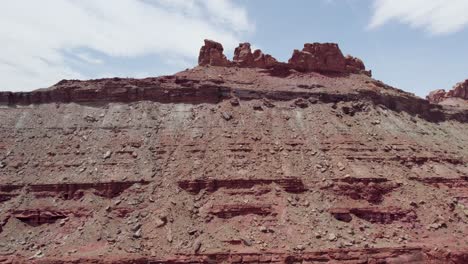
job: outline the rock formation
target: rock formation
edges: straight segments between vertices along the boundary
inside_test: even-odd
[[[250,43],[240,43],[234,52],[233,62],[228,61],[223,54],[223,48],[221,44],[211,40],[205,40],[205,45],[200,49],[199,66],[213,65],[211,66],[229,66],[257,68],[262,68],[266,69],[280,67],[296,70],[302,72],[342,73],[363,73],[370,76],[371,72],[366,70],[363,62],[359,59],[349,55],[344,57],[337,44],[333,43],[305,43],[302,51],[294,50],[292,56],[287,63],[282,63],[278,61],[270,55],[264,53],[260,50],[255,50],[252,54]]]
[[[443,89],[439,89],[431,92],[429,94],[426,98],[432,103],[441,104],[447,104],[447,105],[460,103],[468,105],[468,79],[463,82],[457,83],[452,89],[447,92]]]
[[[448,263],[456,264],[468,263],[468,133],[468,110],[462,107],[434,104],[371,78],[360,59],[343,56],[336,44],[305,44],[303,51],[295,51],[288,63],[279,62],[258,50],[252,52],[249,43],[240,44],[231,62],[224,56],[221,44],[207,40],[200,51],[199,66],[172,75],[142,79],[114,78],[91,80],[64,80],[51,87],[30,92],[0,92],[0,263],[93,263],[97,264],[182,263]],[[450,94],[463,97],[462,87]]]
[[[271,68],[278,64],[277,60],[270,55],[261,53],[263,52],[257,48],[252,55],[250,43],[241,43],[235,50],[233,60],[236,66],[243,67],[269,68]]]
[[[344,72],[346,67],[346,61],[337,44],[331,43],[305,43],[302,51],[294,50],[292,57],[288,62],[294,69],[305,72],[312,71]]]
[[[231,64],[230,63],[223,53],[223,47],[220,43],[213,41],[209,40],[205,40],[205,44],[200,50],[198,62],[201,66],[207,65],[218,66],[228,66]]]

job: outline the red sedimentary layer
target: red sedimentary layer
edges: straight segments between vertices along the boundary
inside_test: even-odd
[[[368,207],[363,208],[334,208],[330,210],[330,213],[338,220],[346,222],[352,222],[352,215],[372,223],[385,224],[390,224],[394,222],[414,222],[417,218],[416,213],[412,210],[393,207],[388,208]]]
[[[267,204],[222,204],[220,205],[215,205],[211,207],[208,211],[208,213],[224,219],[232,218],[238,216],[253,214],[257,215],[264,216],[275,214],[273,210],[271,205]]]
[[[126,256],[121,257],[117,256],[97,259],[68,257],[59,258],[23,259],[20,257],[0,257],[0,261],[8,261],[19,264],[27,263],[38,264],[76,264],[83,263],[106,264],[178,264],[201,263],[283,263],[291,264],[300,263],[345,263],[350,264],[373,263],[399,263],[403,264],[420,263],[445,264],[463,264],[468,262],[468,250],[447,251],[416,247],[401,247],[399,248],[380,248],[358,249],[336,249],[324,251],[293,253],[264,252],[260,253],[221,253],[199,254],[192,255],[182,254],[167,258],[145,257],[133,258]]]
[[[336,94],[327,92],[310,90],[306,91],[266,91],[255,89],[237,88],[221,80],[208,80],[202,81],[183,77],[166,76],[158,78],[132,79],[116,78],[84,81],[72,80],[63,80],[50,89],[40,90],[29,92],[0,92],[0,105],[24,105],[54,103],[98,103],[121,102],[150,101],[162,103],[187,103],[191,104],[210,103],[218,103],[226,99],[247,100],[266,99],[276,101],[301,100],[306,99],[312,102],[320,101],[326,103],[332,103],[354,101],[369,101],[377,105],[381,105],[395,111],[405,111],[412,115],[417,115],[429,121],[436,122],[453,119],[464,122],[468,119],[468,111],[460,110],[455,112],[446,110],[432,104],[427,101],[416,97],[400,96],[368,90],[359,90],[352,94]],[[343,108],[344,113],[351,110]],[[285,67],[287,71],[292,70]]]
[[[257,186],[268,185],[273,184],[277,184],[287,192],[294,193],[298,193],[303,192],[307,189],[301,179],[297,178],[282,178],[280,179],[207,179],[187,180],[179,181],[179,187],[189,192],[196,193],[200,192],[201,190],[205,190],[209,192],[214,192],[221,188],[230,189],[248,189]]]
[[[384,196],[400,186],[400,184],[395,183],[383,178],[362,178],[349,177],[345,178],[334,179],[333,183],[323,188],[329,190],[333,192],[337,195],[342,195],[347,196],[355,200],[365,200],[372,203],[378,203],[382,202]]]
[[[468,176],[464,177],[454,178],[434,177],[425,178],[417,177],[411,177],[410,179],[418,181],[427,184],[433,185],[438,187],[441,186],[445,186],[451,188],[468,188]]]
[[[130,187],[135,184],[147,184],[150,182],[142,181],[129,181],[119,182],[86,183],[75,183],[53,184],[44,184],[22,185],[0,185],[0,197],[3,197],[0,201],[4,201],[19,194],[15,191],[25,188],[27,188],[29,192],[34,193],[36,197],[59,197],[66,200],[81,198],[86,190],[91,190],[96,195],[108,198],[112,198],[117,196]]]
[[[78,217],[85,217],[91,215],[88,211],[82,208],[74,210],[57,210],[45,208],[40,209],[29,209],[15,210],[11,212],[11,216],[15,218],[32,226],[38,226],[44,224],[48,224],[56,222],[57,220],[66,218],[71,216]]]

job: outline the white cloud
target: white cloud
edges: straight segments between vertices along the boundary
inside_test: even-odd
[[[96,58],[91,55],[87,53],[81,52],[82,53],[77,53],[76,56],[83,61],[90,64],[101,64],[104,62],[100,59]]]
[[[127,58],[156,54],[174,61],[182,62],[196,57],[205,37],[221,41],[228,51],[238,45],[240,37],[253,31],[253,25],[249,20],[245,9],[229,0],[84,0],[77,1],[69,0],[45,0],[39,1],[17,0],[1,2],[0,7],[0,42],[3,46],[0,50],[0,90],[29,90],[50,85],[64,78],[89,78],[72,67],[72,61],[78,59],[83,63],[94,64],[102,64],[104,61],[86,52],[76,52],[83,49],[112,57]],[[74,53],[74,58],[67,57],[67,53]]]
[[[396,20],[409,25],[415,28],[421,28],[426,30],[432,34],[446,34],[456,32],[461,30],[468,25],[468,17],[467,13],[468,7],[468,0],[375,0],[374,5],[374,13],[369,26],[370,29],[376,28],[392,20]]]

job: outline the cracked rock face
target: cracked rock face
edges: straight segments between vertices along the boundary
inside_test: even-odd
[[[360,59],[343,55],[335,44],[307,44],[299,56],[304,62],[282,63],[242,42],[231,62],[224,56],[221,44],[207,40],[200,53],[200,65],[173,75],[141,79],[113,78],[82,81],[64,80],[51,87],[25,93],[0,92],[0,263],[94,263],[98,264],[187,263],[468,263],[468,159],[468,111],[463,107],[434,104],[371,78]],[[458,87],[456,96],[463,96]]]

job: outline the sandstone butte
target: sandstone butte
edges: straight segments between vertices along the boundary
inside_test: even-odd
[[[232,61],[226,58],[221,44],[207,40],[201,49],[198,66],[169,76],[140,79],[113,78],[83,81],[64,80],[51,87],[23,93],[0,92],[0,263],[92,263],[96,264],[155,263],[468,263],[468,109],[462,104],[467,98],[467,82],[459,84],[451,91],[431,93],[428,101],[373,79],[361,60],[350,56],[344,56],[336,44],[305,44],[303,50],[295,50],[288,62],[280,62],[259,50],[251,51],[250,44],[244,42],[237,47]]]

